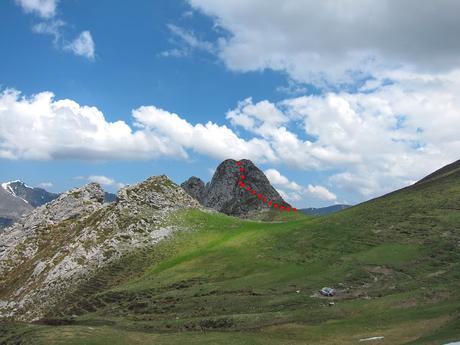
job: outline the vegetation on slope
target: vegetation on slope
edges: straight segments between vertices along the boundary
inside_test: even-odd
[[[190,231],[177,232],[174,236],[152,248],[133,252],[98,273],[44,320],[36,325],[11,324],[0,326],[0,343],[77,344],[355,344],[362,338],[384,336],[382,344],[437,344],[460,339],[460,294],[457,290],[460,282],[460,178],[456,172],[405,189],[329,216],[319,218],[301,217],[275,222],[248,221],[196,210],[180,211],[170,219],[171,223],[188,227]],[[330,286],[338,290],[334,298],[319,297],[317,291],[324,286]]]

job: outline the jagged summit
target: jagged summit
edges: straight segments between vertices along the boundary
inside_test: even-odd
[[[195,177],[190,178],[181,185],[187,192],[205,206],[226,214],[239,216],[247,214],[253,211],[260,210],[268,207],[263,203],[256,196],[249,194],[240,188],[238,182],[241,174],[234,159],[227,159],[220,164],[217,168],[210,183],[205,186],[203,181]],[[244,169],[245,180],[249,183],[251,187],[275,203],[277,203],[289,206],[270,183],[264,173],[251,161],[247,159],[240,160]]]
[[[117,195],[118,203],[134,203],[142,205],[147,205],[154,208],[187,207],[199,207],[200,205],[196,200],[191,197],[181,188],[165,175],[153,176],[142,182],[131,186],[127,186],[119,190]]]

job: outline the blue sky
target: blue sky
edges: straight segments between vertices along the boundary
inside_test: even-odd
[[[214,168],[225,158],[249,158],[256,162],[291,203],[299,207],[321,206],[337,203],[356,203],[409,184],[433,170],[455,159],[460,147],[455,127],[460,125],[456,93],[458,89],[459,46],[450,37],[458,37],[458,25],[450,15],[452,3],[444,0],[434,13],[413,13],[429,5],[426,1],[395,10],[396,1],[382,1],[382,8],[365,8],[360,0],[349,2],[347,9],[338,1],[327,8],[315,1],[273,1],[269,9],[260,1],[101,1],[12,0],[0,2],[0,93],[0,181],[17,179],[58,192],[95,180],[103,183],[106,190],[115,191],[124,184],[136,183],[150,176],[165,173],[178,183],[193,175],[208,181]],[[367,27],[368,9],[383,24],[378,31]],[[396,14],[397,10],[417,19],[408,24]],[[424,24],[424,15],[429,16],[433,29]],[[433,39],[420,39],[428,31]],[[437,116],[439,124],[433,124],[432,117]]]

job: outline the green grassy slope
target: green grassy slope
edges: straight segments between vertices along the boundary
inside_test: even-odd
[[[362,337],[385,336],[379,344],[437,344],[460,339],[460,230],[460,172],[453,172],[326,217],[317,218],[283,215],[283,222],[246,221],[230,217],[193,210],[179,212],[169,221],[188,226],[194,230],[179,233],[151,249],[134,252],[97,274],[50,314],[45,323],[32,325],[10,324],[0,326],[0,343],[73,344],[301,344],[356,344]],[[317,290],[324,286],[331,286],[339,291],[334,298],[317,297]],[[270,214],[269,219],[278,220]]]

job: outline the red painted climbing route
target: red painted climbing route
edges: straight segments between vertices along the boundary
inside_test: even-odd
[[[237,161],[235,165],[239,167],[239,170],[240,174],[238,183],[241,188],[249,193],[253,195],[257,195],[257,199],[261,199],[261,202],[265,203],[269,206],[279,210],[281,211],[290,212],[297,212],[297,208],[292,208],[288,206],[284,205],[279,205],[278,203],[274,203],[265,196],[259,193],[254,189],[250,187],[249,183],[246,179],[246,176],[244,175],[245,169],[241,161]]]

